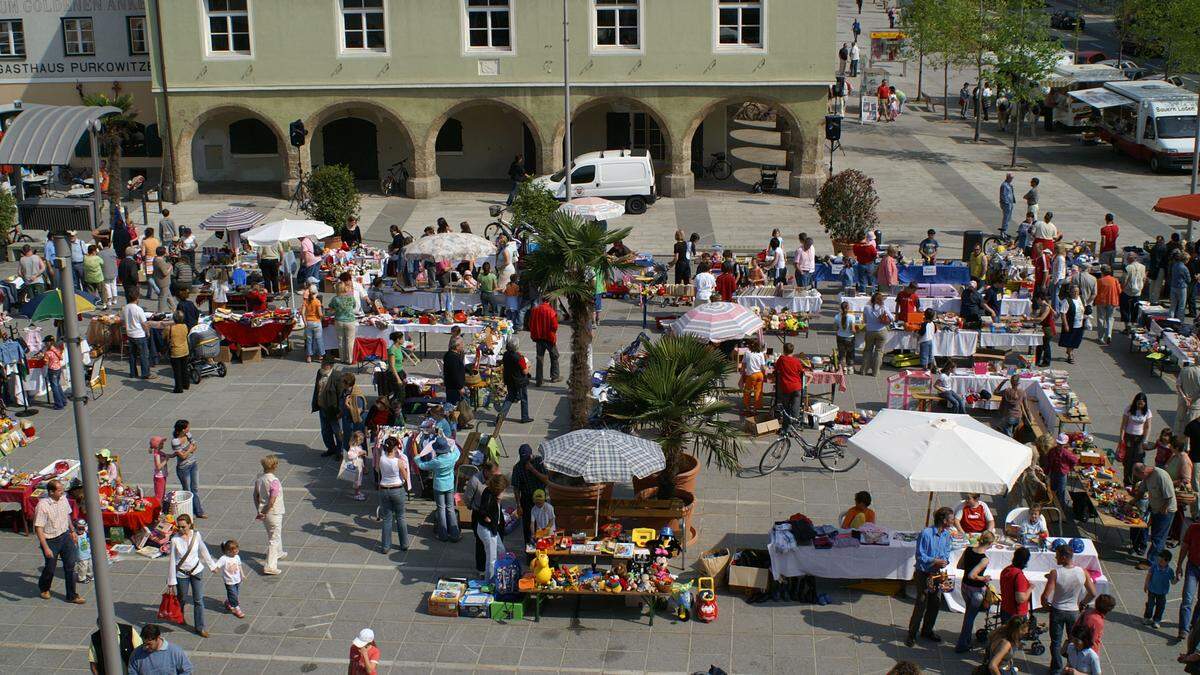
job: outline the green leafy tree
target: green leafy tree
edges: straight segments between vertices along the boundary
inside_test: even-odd
[[[336,234],[340,234],[351,217],[357,217],[360,209],[361,196],[356,187],[354,176],[350,168],[344,165],[324,165],[314,170],[306,180],[311,199],[305,213],[312,219],[324,222],[334,228]]]
[[[1018,122],[1014,125],[1011,164],[1017,165],[1020,125],[1023,109],[1040,101],[1042,97],[1041,83],[1051,72],[1062,49],[1058,41],[1050,34],[1041,0],[1009,0],[992,9],[987,16],[988,27],[987,42],[989,62],[984,75],[995,84],[996,92],[1005,91],[1009,97],[1012,114]]]
[[[1200,71],[1200,3],[1195,0],[1124,0],[1123,7],[1125,13],[1121,22],[1121,31],[1147,47],[1151,51],[1162,51],[1165,74]]]
[[[913,0],[901,13],[901,25],[908,38],[910,54],[916,54],[919,58],[928,57],[943,69],[944,84],[943,89],[944,119],[949,119],[949,73],[952,68],[960,68],[975,63],[980,44],[979,31],[978,4],[969,0]]]
[[[709,344],[689,335],[675,336],[669,335],[646,346],[644,358],[639,361],[621,361],[609,370],[607,381],[614,394],[604,408],[606,415],[631,425],[635,430],[652,432],[663,449],[666,467],[660,475],[658,498],[671,498],[674,494],[674,479],[679,469],[681,456],[689,446],[706,453],[706,463],[732,473],[738,470],[742,448],[737,427],[726,419],[734,406],[721,396],[725,393],[722,382],[735,371],[733,363]]]
[[[823,184],[816,198],[816,206],[820,222],[832,240],[852,242],[859,242],[868,230],[874,229],[879,221],[877,213],[879,198],[871,178],[857,170],[849,169],[832,176]]]
[[[534,182],[531,178],[527,178],[519,186],[511,207],[514,225],[523,223],[532,224],[543,222],[559,209],[561,204],[548,189]]]
[[[120,112],[105,116],[102,121],[102,127],[98,137],[101,153],[106,156],[107,167],[110,178],[107,197],[115,204],[121,200],[123,184],[121,166],[121,150],[122,144],[129,141],[137,131],[137,112],[133,107],[134,98],[129,94],[122,94],[115,91],[113,95],[98,93],[83,95],[81,100],[84,105],[89,106],[118,108]]]
[[[609,246],[629,235],[630,228],[607,230],[596,221],[587,221],[555,210],[542,220],[529,223],[535,228],[537,248],[526,254],[522,276],[532,289],[550,299],[562,299],[567,305],[572,333],[570,373],[568,379],[571,430],[581,429],[587,425],[590,409],[591,375],[588,358],[593,340],[594,299],[597,285],[597,275],[609,280],[615,271],[633,268],[632,262],[612,258],[606,255]]]

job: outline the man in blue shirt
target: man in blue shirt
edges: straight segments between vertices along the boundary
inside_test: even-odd
[[[177,645],[169,643],[162,638],[159,626],[147,623],[141,630],[142,645],[137,648],[130,659],[128,675],[190,675],[193,671],[193,666],[183,649]]]
[[[919,243],[919,252],[923,260],[925,265],[932,265],[936,263],[936,259],[939,247],[939,244],[935,238],[936,231],[932,229],[928,229],[926,238]]]
[[[1187,266],[1188,255],[1182,251],[1176,251],[1173,255],[1173,261],[1170,268],[1170,278],[1169,278],[1171,317],[1183,321],[1185,317],[1187,295],[1192,276]]]
[[[1011,218],[1015,201],[1015,197],[1012,184],[1014,178],[1012,173],[1007,173],[1005,178],[1000,187],[999,194],[999,203],[1002,213],[1002,223],[1000,227],[1000,232],[1006,235]]]
[[[930,590],[929,585],[929,577],[942,571],[948,564],[951,546],[951,536],[949,532],[953,511],[947,507],[942,507],[933,512],[933,525],[924,529],[918,537],[916,549],[916,572],[914,578],[917,594],[905,642],[907,646],[912,647],[919,632],[921,637],[932,642],[942,641],[933,631],[940,608],[942,592],[939,585]]]

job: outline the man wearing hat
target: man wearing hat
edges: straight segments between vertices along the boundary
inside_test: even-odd
[[[417,457],[416,463],[420,469],[432,473],[435,509],[436,535],[439,541],[458,541],[461,537],[454,500],[455,484],[454,470],[460,455],[460,450],[454,441],[442,435],[438,435],[432,442],[434,456],[430,459],[427,453]]]
[[[352,640],[352,646],[349,656],[349,675],[375,675],[381,655],[380,651],[375,641],[375,636],[372,629],[364,628],[359,633],[357,637]]]
[[[1066,481],[1067,477],[1080,458],[1070,450],[1070,440],[1067,434],[1059,433],[1056,438],[1056,445],[1045,456],[1045,462],[1051,488],[1054,492],[1059,502],[1059,507],[1065,511],[1069,506],[1070,502],[1066,492]]]
[[[525,544],[531,544],[532,538],[531,515],[535,500],[535,493],[544,489],[549,480],[543,459],[539,456],[535,457],[532,447],[528,444],[522,444],[519,449],[519,459],[512,469],[511,478],[511,484],[519,505]]]

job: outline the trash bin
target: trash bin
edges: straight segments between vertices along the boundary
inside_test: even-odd
[[[188,491],[180,490],[174,492],[171,502],[170,514],[176,518],[184,514],[194,518],[193,507],[193,495]]]

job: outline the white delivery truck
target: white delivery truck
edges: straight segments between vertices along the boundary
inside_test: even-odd
[[[1072,97],[1100,112],[1100,135],[1103,140],[1112,144],[1114,149],[1148,162],[1153,171],[1190,169],[1194,150],[1197,119],[1197,94],[1162,80],[1108,81],[1102,87],[1072,92]]]
[[[1045,101],[1051,111],[1047,119],[1047,126],[1077,130],[1090,125],[1090,121],[1093,111],[1090,106],[1071,96],[1071,92],[1092,88],[1110,81],[1126,79],[1122,71],[1110,66],[1095,64],[1060,64],[1056,65],[1044,84],[1050,88]]]
[[[625,202],[626,213],[639,216],[657,199],[654,171],[649,152],[643,149],[623,149],[586,153],[575,158],[571,171],[571,199],[582,197],[600,197]],[[553,174],[535,179],[535,183],[547,189],[558,199],[567,200],[564,169]]]

